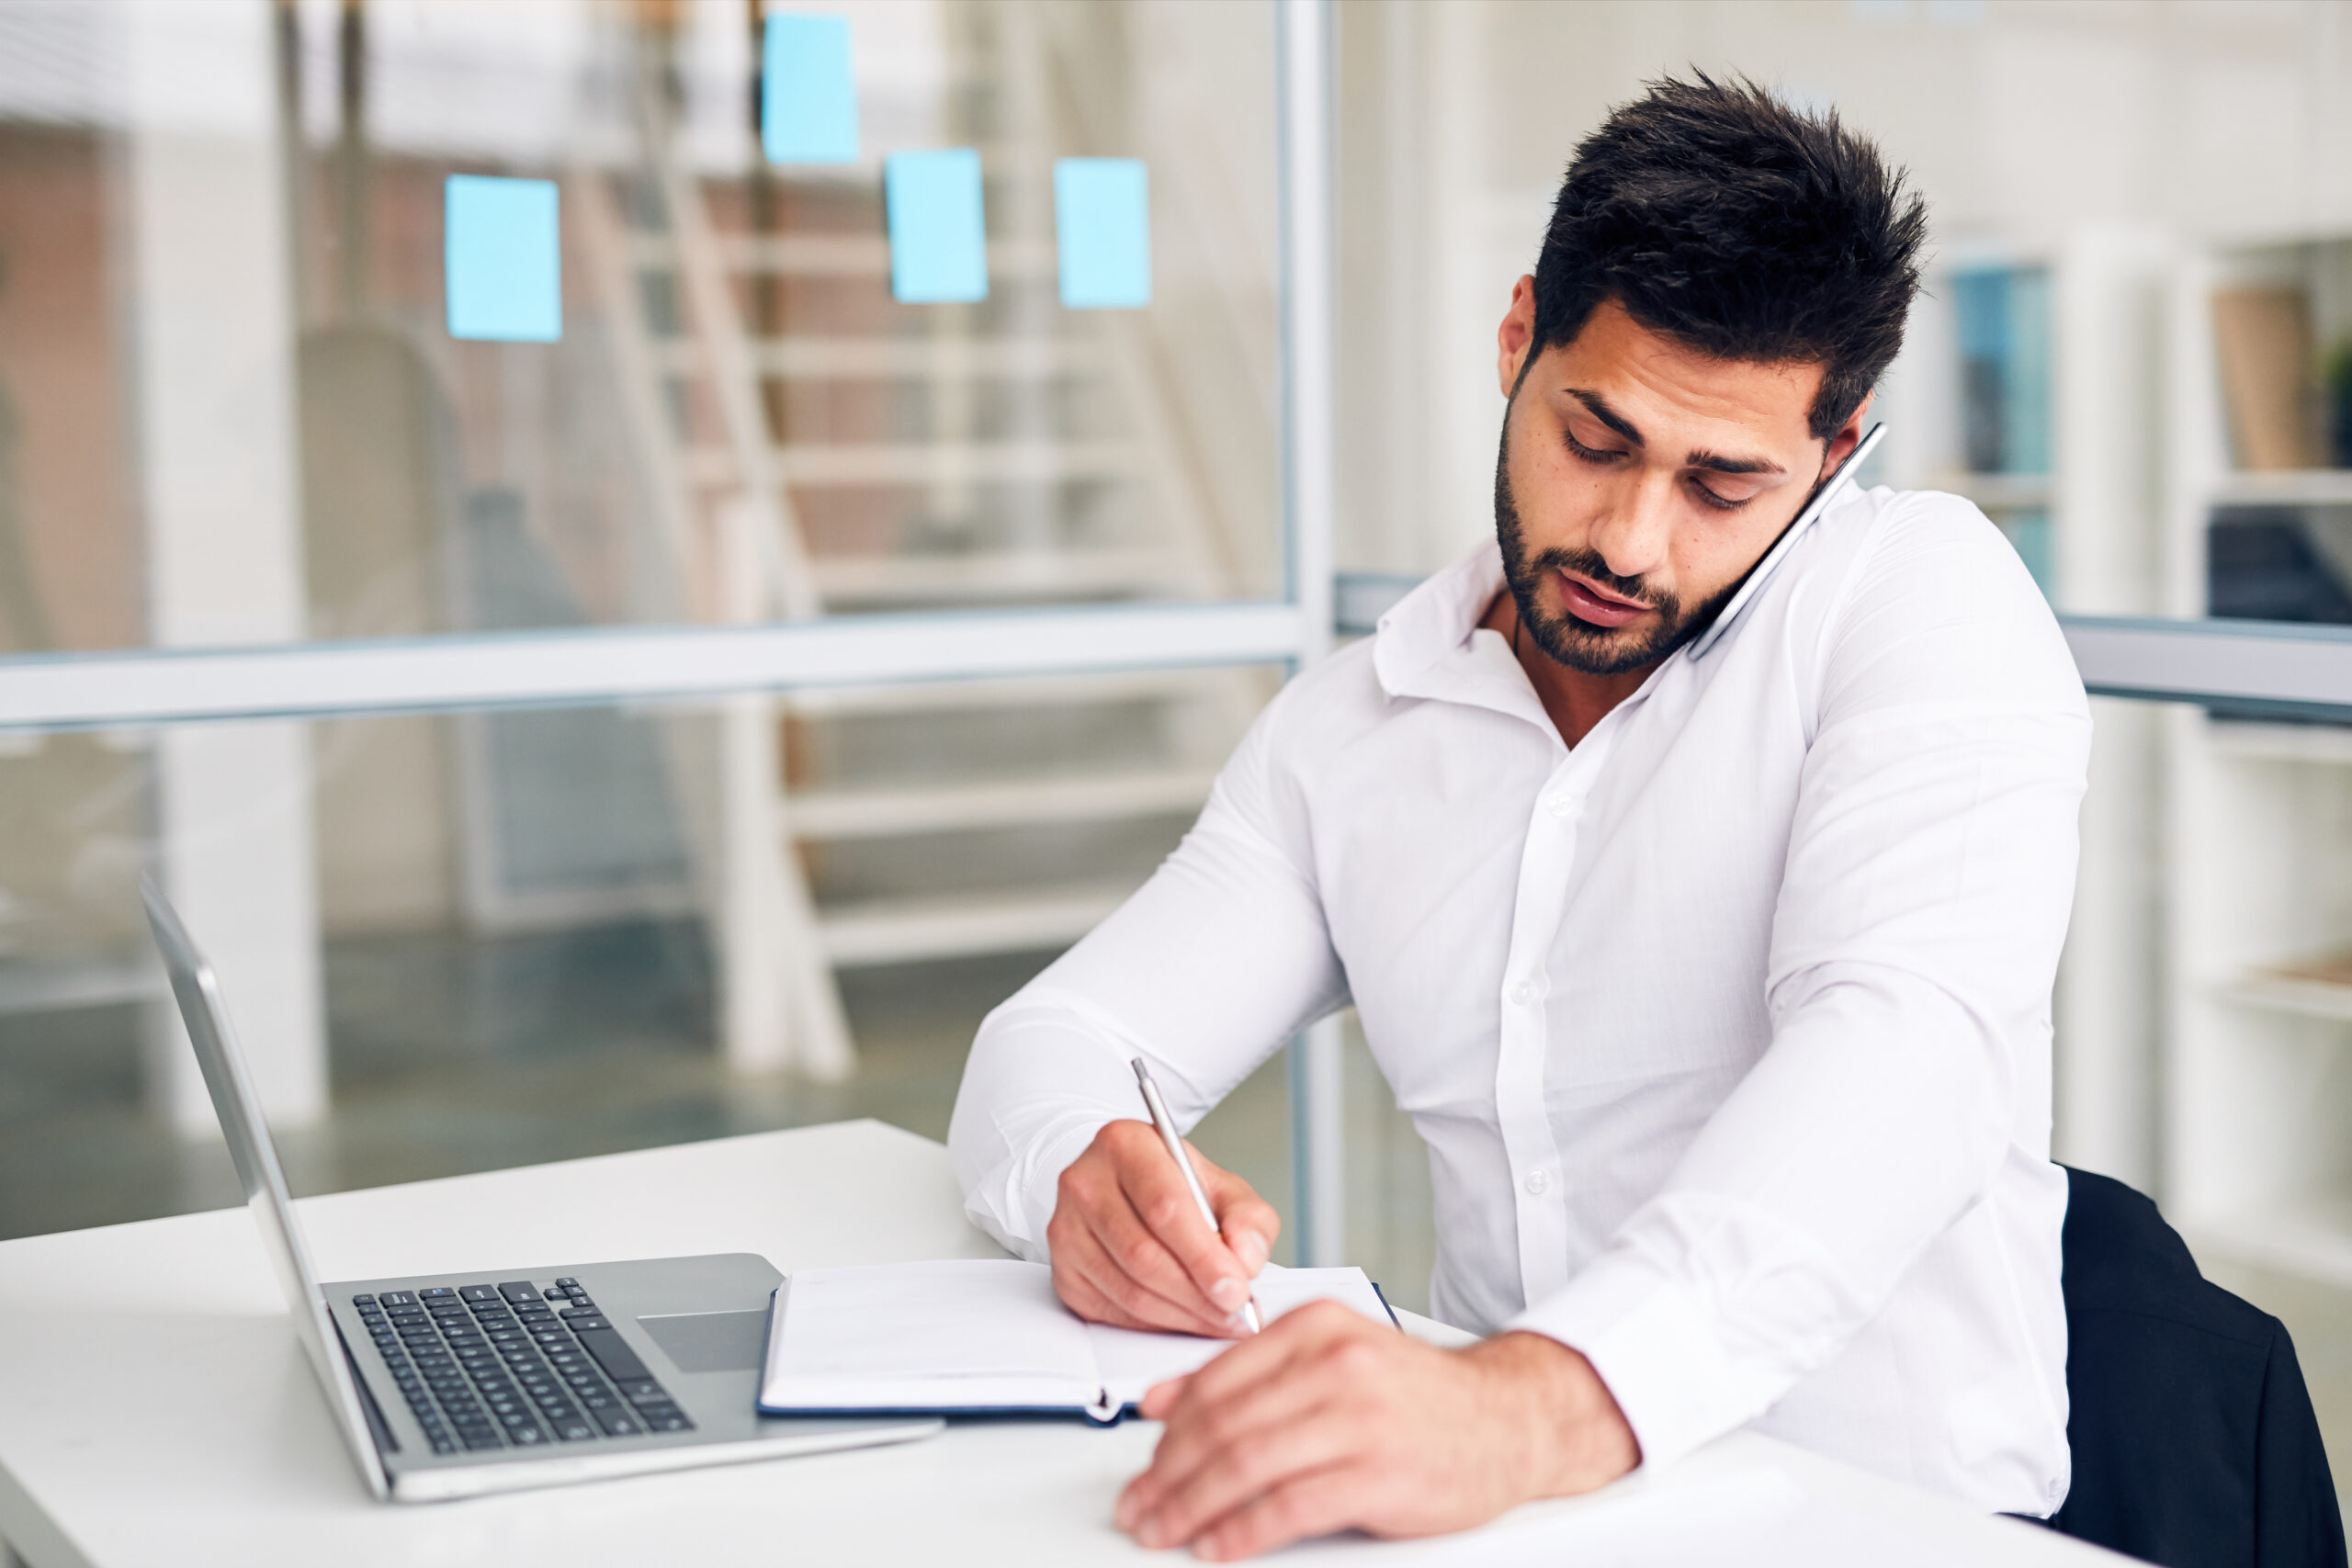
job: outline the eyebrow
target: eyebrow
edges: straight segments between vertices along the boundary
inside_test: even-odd
[[[1782,466],[1762,458],[1728,457],[1703,449],[1695,449],[1686,456],[1685,466],[1730,475],[1778,475],[1786,472]],[[1567,392],[1612,432],[1638,447],[1646,445],[1638,429],[1620,412],[1613,409],[1600,393],[1586,389],[1567,389]]]

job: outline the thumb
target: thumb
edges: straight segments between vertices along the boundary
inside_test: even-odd
[[[1245,1180],[1230,1172],[1204,1166],[1204,1174],[1223,1239],[1247,1274],[1253,1279],[1269,1260],[1281,1224],[1278,1214]]]
[[[1229,1221],[1223,1232],[1228,1247],[1248,1275],[1255,1279],[1271,1257],[1272,1243],[1270,1238],[1249,1225]]]

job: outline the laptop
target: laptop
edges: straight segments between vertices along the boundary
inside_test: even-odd
[[[783,1276],[752,1253],[531,1267],[322,1283],[317,1277],[214,975],[159,889],[141,878],[147,915],[251,1209],[288,1302],[295,1329],[363,1477],[378,1499],[424,1501],[910,1440],[942,1430],[938,1418],[840,1419],[762,1416],[755,1408],[771,1298]]]

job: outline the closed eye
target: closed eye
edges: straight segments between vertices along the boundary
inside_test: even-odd
[[[1703,504],[1717,511],[1734,511],[1746,506],[1754,497],[1733,499],[1718,493],[1694,475],[1688,482],[1695,497]]]
[[[1602,449],[1587,446],[1564,426],[1562,433],[1566,445],[1574,456],[1583,461],[1598,465],[1607,465],[1627,456],[1627,452],[1621,449]]]

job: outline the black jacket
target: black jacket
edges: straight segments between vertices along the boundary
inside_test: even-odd
[[[2061,1532],[2174,1568],[2346,1568],[2346,1539],[2321,1435],[2289,1335],[2279,1321],[2201,1278],[2185,1244],[2147,1198],[2111,1179],[2069,1169],[2070,1197],[2062,1242],[2073,1481],[2066,1502],[2050,1523]]]

